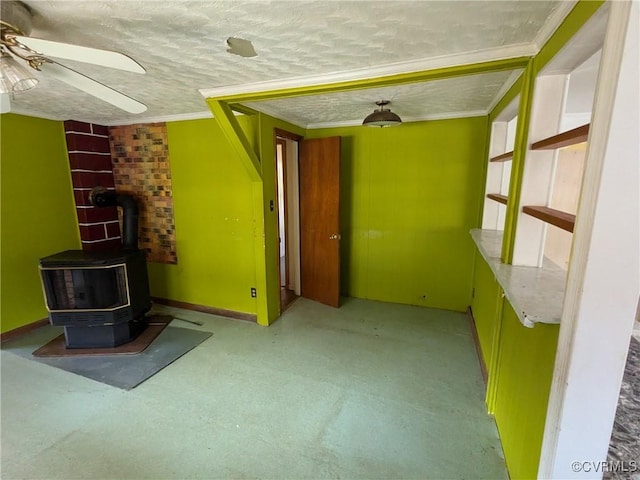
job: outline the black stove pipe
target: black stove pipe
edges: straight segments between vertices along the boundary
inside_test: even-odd
[[[122,209],[122,220],[123,224],[122,233],[123,250],[138,250],[138,206],[133,196],[126,194],[120,194],[114,191],[107,190],[102,187],[95,187],[91,192],[89,196],[90,203],[97,207],[120,206]]]

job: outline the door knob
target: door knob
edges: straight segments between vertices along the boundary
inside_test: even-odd
[[[341,239],[341,235],[339,234],[333,234],[329,236],[330,241],[331,240],[339,240]]]

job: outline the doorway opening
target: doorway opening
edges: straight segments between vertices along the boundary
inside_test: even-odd
[[[298,157],[298,143],[299,137],[284,131],[276,130],[276,188],[279,249],[279,265],[280,309],[282,313],[301,295],[300,270],[300,223],[299,200]]]
[[[276,165],[274,182],[276,191],[277,216],[279,244],[278,251],[272,253],[278,255],[280,301],[281,313],[300,296],[334,307],[340,306],[340,172],[341,137],[307,139],[275,128],[274,137]]]

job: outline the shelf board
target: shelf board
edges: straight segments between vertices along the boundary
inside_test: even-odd
[[[506,298],[512,306],[522,324],[526,327],[534,327],[537,323],[559,324],[561,320],[566,282],[566,272],[551,262],[543,262],[543,266],[539,268],[524,266],[516,266],[503,263],[500,257],[502,248],[503,232],[495,230],[481,230],[473,229],[471,235],[482,257],[492,271]]]
[[[508,198],[509,197],[499,194],[491,194],[491,193],[486,195],[486,197],[493,200],[503,204],[507,206]]]
[[[504,162],[512,159],[514,151],[510,151],[490,158],[490,162]]]
[[[531,150],[551,150],[560,148],[580,143],[587,141],[588,137],[590,124],[587,124],[580,127],[564,132],[558,134],[536,142],[531,145]]]
[[[569,232],[573,232],[575,221],[575,215],[565,212],[557,210],[544,206],[523,206],[523,212],[525,213]]]

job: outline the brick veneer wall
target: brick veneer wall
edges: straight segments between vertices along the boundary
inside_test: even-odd
[[[109,136],[115,185],[118,191],[131,193],[139,200],[140,218],[140,248],[146,250],[147,260],[165,263],[177,263],[173,201],[167,132],[165,123],[154,123],[109,127]]]
[[[115,249],[121,247],[120,230],[117,207],[96,208],[89,203],[89,192],[96,186],[102,186],[111,190],[115,189],[107,127],[98,125],[75,121],[65,121],[64,125],[75,200],[82,244],[83,249],[89,251],[101,251]]]

